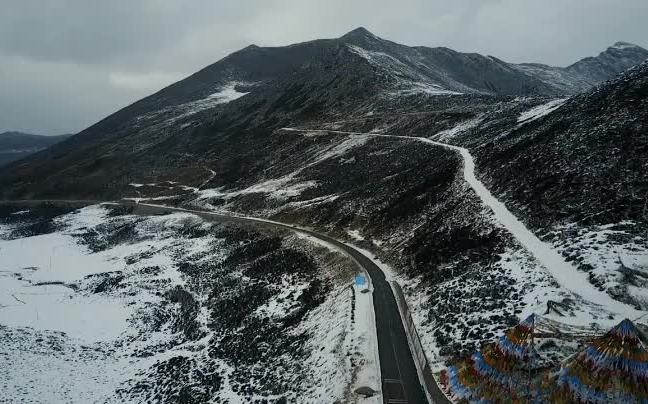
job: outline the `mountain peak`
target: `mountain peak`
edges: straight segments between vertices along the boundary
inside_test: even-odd
[[[369,38],[373,39],[378,37],[377,36],[370,32],[370,31],[363,27],[359,27],[355,29],[342,36],[343,39],[352,38]]]
[[[639,46],[631,43],[619,41],[607,49],[625,50],[626,49],[643,49]]]

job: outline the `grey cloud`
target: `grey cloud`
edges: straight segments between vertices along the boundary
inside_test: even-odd
[[[39,62],[17,57],[7,57],[0,55],[0,132],[11,130],[50,135],[75,132],[79,131],[134,100],[148,94],[149,88],[145,89],[113,85],[110,81],[110,70],[65,63]]]

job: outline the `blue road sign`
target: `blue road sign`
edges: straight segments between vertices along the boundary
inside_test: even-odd
[[[356,285],[362,286],[365,285],[366,281],[366,280],[365,276],[361,275],[358,275],[355,277],[355,281]]]

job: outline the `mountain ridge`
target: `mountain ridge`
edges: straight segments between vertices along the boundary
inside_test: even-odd
[[[446,48],[410,47],[382,39],[361,27],[339,38],[315,40],[283,47],[248,46],[151,95],[118,111],[63,142],[29,157],[20,166],[10,165],[3,169],[2,192],[5,197],[32,195],[50,192],[64,193],[82,189],[93,194],[99,191],[106,196],[118,196],[133,178],[155,172],[184,176],[189,172],[206,171],[202,168],[218,158],[214,151],[223,147],[223,142],[230,142],[224,150],[232,150],[231,164],[251,164],[242,161],[247,150],[232,151],[246,144],[263,149],[271,140],[268,136],[278,128],[314,119],[368,113],[377,106],[381,108],[422,100],[431,105],[471,103],[475,97],[556,96],[590,86],[593,79],[612,75],[613,71],[648,55],[642,48],[614,49],[601,60],[582,64],[580,69],[587,77],[545,66],[542,74],[525,71],[523,65],[510,64],[494,57],[462,53]],[[237,170],[226,166],[224,159],[220,167],[233,174]],[[70,173],[79,180],[64,187],[61,183],[71,181]],[[113,184],[109,188],[97,176]]]
[[[193,100],[206,95],[205,85],[212,88],[224,82],[228,75],[230,80],[251,81],[257,81],[272,80],[297,68],[305,60],[314,56],[319,50],[318,45],[329,46],[352,41],[356,46],[360,42],[366,44],[368,40],[373,41],[381,41],[392,45],[425,51],[436,50],[457,55],[463,55],[470,58],[496,58],[499,64],[514,65],[500,60],[493,56],[483,56],[478,53],[472,52],[466,53],[458,52],[446,47],[408,46],[380,38],[363,27],[359,27],[338,38],[326,39],[317,39],[285,46],[262,47],[252,44],[230,54],[220,60],[201,69],[185,78],[162,89],[153,94],[126,107],[121,110],[130,108],[149,98],[153,105],[170,97],[174,100],[165,104],[174,104]],[[258,64],[263,66],[264,73],[255,70],[242,72],[240,66],[248,66]],[[179,87],[188,85],[192,89],[174,98],[174,90]],[[648,51],[633,44],[645,54],[643,60],[648,59]],[[287,58],[285,62],[277,64],[272,62],[282,58]],[[219,74],[226,77],[215,80],[212,79]],[[582,87],[571,91],[575,92],[582,91]],[[281,52],[277,56],[272,52]],[[263,59],[263,63],[259,63],[258,59]],[[152,108],[144,108],[145,112]],[[563,69],[551,66],[554,69]],[[581,61],[576,61],[573,66]]]

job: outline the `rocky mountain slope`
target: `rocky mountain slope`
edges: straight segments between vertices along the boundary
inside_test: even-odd
[[[648,52],[638,47],[626,45],[613,47],[597,57],[582,61],[569,68],[569,86],[564,79],[551,81],[546,74],[536,74],[491,57],[460,53],[444,48],[409,47],[384,40],[361,28],[337,39],[315,41],[279,48],[247,47],[185,79],[110,116],[64,143],[33,158],[29,165],[9,167],[2,174],[2,193],[4,197],[23,195],[66,195],[103,197],[122,195],[127,184],[137,178],[162,176],[183,178],[198,186],[210,175],[203,167],[217,160],[229,168],[246,163],[239,160],[251,145],[253,150],[264,149],[273,130],[292,123],[325,117],[346,116],[369,112],[378,105],[388,108],[397,107],[402,97],[426,97],[438,95],[467,94],[465,104],[478,95],[553,95],[574,92],[611,76],[621,69],[633,66],[648,57]],[[212,150],[220,150],[217,158]]]
[[[645,222],[648,218],[648,181],[642,173],[648,169],[648,138],[644,130],[648,125],[648,63],[643,63],[614,79],[590,91],[561,102],[550,114],[523,121],[505,131],[498,127],[457,138],[460,143],[480,145],[474,148],[479,157],[479,169],[490,179],[489,186],[501,194],[506,193],[528,220],[537,227],[567,221],[586,223],[607,223],[628,220]],[[599,209],[591,214],[580,205],[585,201]],[[514,176],[524,176],[525,181],[515,181]]]
[[[648,110],[648,62],[643,64],[588,92],[572,97],[549,114],[522,122],[507,131],[485,130],[466,141],[479,145],[474,149],[479,158],[479,168],[488,184],[539,233],[559,246],[562,253],[588,273],[593,284],[622,300],[641,306],[647,300],[648,266],[645,257],[648,235],[648,181],[644,173],[648,170],[648,138],[646,134]]]
[[[18,132],[5,132],[0,134],[0,166],[5,165],[13,161],[21,159],[31,154],[35,153],[62,141],[72,135],[50,136],[44,136],[34,135]]]

